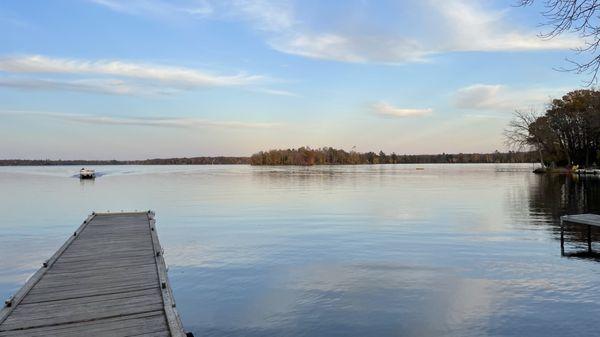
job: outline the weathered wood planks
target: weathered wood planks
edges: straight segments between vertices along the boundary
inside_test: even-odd
[[[600,227],[600,215],[596,214],[587,213],[583,214],[567,215],[561,216],[561,232],[560,236],[561,246],[561,255],[565,256],[565,249],[564,245],[565,241],[564,234],[565,227],[565,223],[573,223],[583,225],[587,225],[587,254],[593,254],[592,245],[592,227]]]
[[[167,277],[166,267],[156,232],[153,212],[137,213],[93,213],[51,258],[27,282],[6,304],[5,308],[0,311],[0,337],[19,336],[185,336],[181,324]]]
[[[586,213],[587,214],[583,214],[567,215],[561,216],[561,221],[566,222],[576,223],[588,225],[593,226],[599,226],[600,228],[600,215],[596,214]]]

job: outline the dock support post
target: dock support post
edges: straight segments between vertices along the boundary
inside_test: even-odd
[[[561,256],[564,256],[564,225],[562,217],[560,221],[561,233],[560,237],[561,245]]]
[[[592,240],[591,229],[591,225],[588,225],[588,229],[587,233],[588,239],[588,253],[592,253]]]

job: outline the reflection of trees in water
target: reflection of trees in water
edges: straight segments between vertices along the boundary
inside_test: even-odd
[[[579,178],[568,175],[558,175],[546,174],[538,176],[538,183],[531,185],[530,194],[530,212],[534,213],[550,215],[557,225],[561,215],[581,213],[600,213],[600,178],[596,177]]]
[[[580,177],[568,175],[555,175],[547,174],[538,176],[538,183],[530,185],[530,196],[529,200],[530,208],[530,214],[535,215],[545,214],[551,219],[550,224],[555,234],[559,234],[560,232],[560,216],[567,214],[590,213],[600,214],[600,177],[593,176],[585,177]],[[566,242],[572,242],[583,243],[587,242],[587,226],[568,224],[565,229],[565,238]],[[600,237],[600,231],[597,227],[592,230],[592,239],[597,242]],[[560,239],[557,235],[554,238]]]

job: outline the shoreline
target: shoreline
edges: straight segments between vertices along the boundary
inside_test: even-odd
[[[564,175],[568,174],[577,175],[596,175],[600,174],[600,169],[590,168],[582,168],[572,169],[564,167],[558,167],[556,168],[536,168],[532,173],[539,174],[553,174]]]
[[[63,163],[41,164],[4,164],[0,163],[0,167],[47,167],[70,166],[74,167],[85,166],[206,166],[217,165],[232,166],[237,165],[259,167],[303,167],[326,166],[369,166],[392,165],[491,165],[536,164],[529,162],[500,162],[496,163],[480,162],[447,162],[433,163],[429,162],[417,163],[374,163],[338,164],[330,164],[332,163],[322,164],[304,165],[288,164],[258,165],[246,163],[213,163],[200,164],[178,163],[104,163],[86,163],[81,162],[68,164]]]

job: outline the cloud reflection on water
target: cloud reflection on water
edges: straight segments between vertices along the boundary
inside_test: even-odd
[[[107,173],[92,184],[81,185],[68,174],[74,168],[0,168],[0,198],[0,255],[0,293],[6,297],[21,284],[28,273],[49,256],[91,210],[154,209],[176,299],[185,326],[198,335],[209,336],[506,336],[560,336],[593,334],[600,325],[590,318],[600,313],[600,274],[595,261],[579,258],[561,259],[556,217],[570,211],[599,211],[600,182],[534,176],[526,172],[496,172],[493,165],[426,166],[424,171],[416,171],[414,165],[382,166],[285,168],[235,166],[193,167],[107,167],[98,169]],[[567,234],[577,244],[578,233],[574,230]]]

